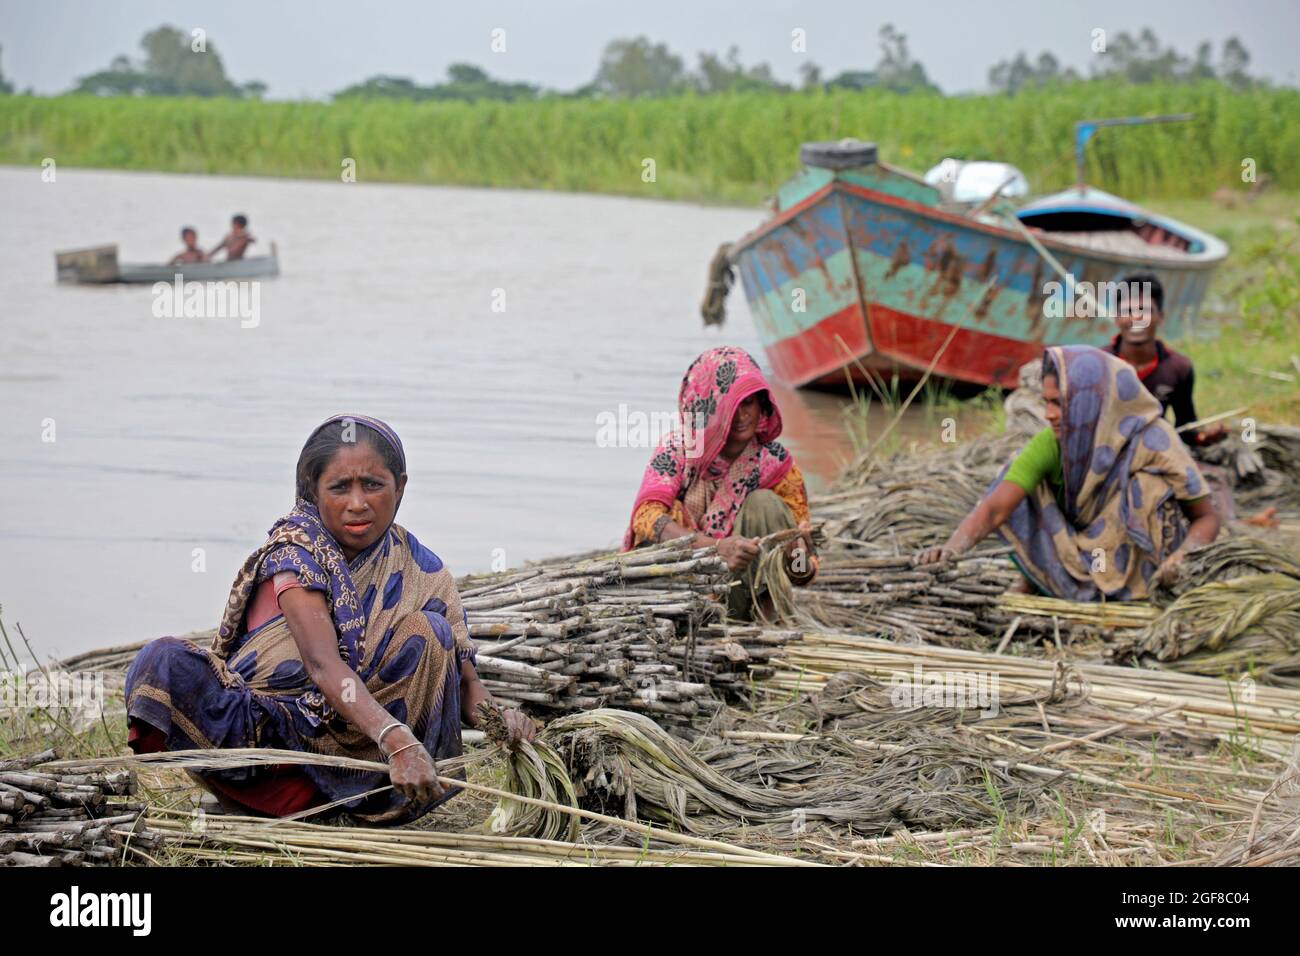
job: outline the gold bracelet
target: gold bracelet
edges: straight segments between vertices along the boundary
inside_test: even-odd
[[[387,756],[387,760],[391,763],[391,759],[405,750],[413,748],[413,747],[422,746],[422,742],[418,740],[414,742],[397,749]]]

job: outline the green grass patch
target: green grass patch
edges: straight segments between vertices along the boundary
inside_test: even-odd
[[[1194,112],[1195,122],[1103,131],[1089,146],[1089,178],[1103,188],[1129,196],[1198,197],[1225,185],[1241,188],[1242,160],[1251,159],[1283,189],[1300,189],[1300,167],[1288,160],[1300,150],[1300,90],[1266,89],[1237,92],[1217,83],[1128,85],[1109,80],[1025,92],[1013,97],[836,91],[789,94],[758,93],[631,100],[553,99],[521,103],[366,101],[323,103],[151,97],[0,96],[0,162],[35,165],[48,156],[68,166],[338,179],[344,157],[355,159],[358,180],[570,190],[723,203],[757,203],[797,169],[800,142],[853,136],[878,142],[883,160],[922,171],[943,158],[1000,159],[1020,165],[1039,192],[1059,188],[1073,181],[1073,123],[1086,118]],[[641,176],[645,158],[656,161],[656,181],[646,183]]]

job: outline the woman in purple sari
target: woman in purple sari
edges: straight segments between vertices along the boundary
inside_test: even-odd
[[[1161,403],[1142,386],[1135,369],[1119,357],[1089,346],[1058,346],[1045,349],[1042,374],[1046,418],[1049,423],[1002,473],[974,510],[963,520],[945,544],[921,550],[913,559],[919,565],[957,558],[995,530],[1013,548],[1013,560],[1025,579],[1019,588],[1077,601],[1125,601],[1145,599],[1155,584],[1175,581],[1186,554],[1213,541],[1220,527],[1205,482],[1174,428],[1163,417]]]
[[[461,754],[461,720],[473,726],[479,721],[479,704],[491,701],[475,670],[475,652],[453,578],[436,555],[394,521],[407,481],[404,447],[392,429],[377,419],[356,415],[331,417],[311,434],[298,459],[296,506],[271,528],[267,541],[250,556],[236,578],[212,650],[171,636],[149,643],[132,663],[126,685],[130,745],[137,752],[184,749],[267,747],[388,762],[388,774],[303,764],[228,770],[197,775],[225,804],[278,817],[339,800],[350,815],[371,823],[401,823],[420,817],[451,795],[436,781],[435,761]],[[503,713],[511,742],[533,738],[533,723],[519,711]]]

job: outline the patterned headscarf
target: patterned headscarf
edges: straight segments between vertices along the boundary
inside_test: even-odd
[[[1064,486],[1060,504],[1045,482],[1022,502],[998,532],[1015,550],[1021,566],[1040,587],[1056,596],[1076,600],[1136,600],[1147,595],[1148,582],[1161,562],[1182,543],[1188,527],[1178,502],[1206,494],[1206,485],[1175,429],[1162,417],[1161,404],[1143,387],[1133,367],[1118,357],[1089,346],[1065,346],[1046,349],[1058,377],[1062,416],[1061,450]]]
[[[742,349],[728,346],[708,350],[695,359],[683,377],[678,404],[682,427],[660,443],[645,473],[632,514],[646,501],[658,501],[670,507],[681,500],[691,527],[716,539],[729,536],[741,506],[750,492],[776,486],[789,471],[794,461],[785,448],[775,440],[783,430],[780,412],[771,397],[769,385],[754,359]],[[761,414],[754,438],[734,460],[728,463],[719,456],[729,436],[736,411],[747,398],[761,392],[767,393],[767,409]],[[624,550],[631,549],[635,539],[630,524],[624,539]],[[716,483],[716,491],[709,498],[710,483]]]
[[[346,426],[350,424],[358,424],[366,426],[378,434],[395,452],[400,462],[401,472],[406,472],[406,462],[403,445],[395,431],[383,421],[369,416],[350,414],[339,414],[329,418],[313,429],[303,447],[303,452],[324,429],[333,424],[340,424]]]
[[[369,416],[353,414],[340,414],[332,416],[324,421],[313,430],[304,444],[304,448],[325,428],[331,424],[338,423],[352,422],[364,425],[375,431],[396,451],[403,470],[407,469],[403,446],[400,439],[394,430],[386,423],[381,420]]]
[[[249,557],[237,576],[228,599],[214,648],[218,656],[225,658],[234,650],[240,637],[246,609],[260,580],[264,563],[273,566],[291,565],[303,582],[324,585],[338,638],[339,653],[345,664],[355,670],[365,655],[364,635],[367,625],[367,616],[353,582],[350,565],[338,543],[326,528],[317,506],[304,498],[298,497],[292,510],[269,529],[267,541]],[[381,420],[361,415],[334,415],[312,430],[303,449],[330,424],[357,423],[371,428],[396,451],[404,473],[406,464],[403,446],[393,429]],[[358,567],[385,538],[392,523],[373,546],[356,558]],[[319,568],[308,567],[301,560],[301,552],[307,552]]]

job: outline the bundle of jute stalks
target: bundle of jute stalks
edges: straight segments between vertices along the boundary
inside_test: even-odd
[[[1259,424],[1251,431],[1231,431],[1227,440],[1197,451],[1202,461],[1223,467],[1232,483],[1235,501],[1240,506],[1255,507],[1271,505],[1293,513],[1300,507],[1300,428],[1286,425]]]
[[[771,854],[758,854],[742,847],[704,846],[647,846],[556,840],[465,832],[325,826],[303,821],[288,821],[222,815],[209,817],[202,832],[196,832],[187,819],[170,816],[163,810],[151,823],[171,847],[182,848],[183,856],[192,860],[259,865],[313,866],[442,866],[512,867],[806,866],[805,862]]]
[[[698,639],[726,613],[718,597],[725,593],[726,564],[714,548],[692,549],[688,539],[634,552],[553,561],[503,573],[467,577],[458,581],[472,637],[479,646],[478,670],[486,687],[502,702],[545,712],[587,710],[611,705],[652,713],[659,717],[685,719],[715,711],[720,702],[708,683],[697,675],[735,684],[752,658],[736,638],[714,642]]]
[[[883,549],[857,548],[834,551],[824,556],[818,575],[810,587],[794,590],[791,599],[795,611],[792,620],[805,625],[818,625],[901,639],[962,646],[983,646],[1000,630],[1000,619],[989,616],[1015,575],[1001,548],[984,549],[949,564],[914,567],[910,554],[898,555]],[[777,580],[772,586],[780,591],[787,585]]]
[[[777,691],[815,691],[841,671],[865,674],[901,687],[920,685],[927,694],[932,684],[947,692],[973,682],[979,691],[1009,696],[1042,695],[1046,699],[1075,694],[1108,709],[1119,719],[1154,709],[1163,710],[1158,722],[1175,732],[1180,728],[1212,736],[1234,747],[1247,740],[1253,749],[1272,756],[1291,758],[1296,735],[1300,733],[1300,690],[1252,685],[1194,674],[1087,662],[1065,662],[930,646],[910,646],[848,634],[806,633],[781,649],[777,673],[763,685]]]
[[[459,757],[438,761],[438,781],[444,786],[501,801],[488,825],[499,833],[437,832],[399,827],[386,829],[317,825],[302,818],[337,811],[347,798],[282,819],[252,818],[215,813],[202,815],[160,807],[150,808],[150,821],[170,849],[182,849],[189,858],[303,865],[373,864],[390,865],[565,865],[576,862],[588,865],[635,865],[638,858],[648,864],[745,865],[817,865],[757,849],[671,830],[579,807],[561,757],[544,743],[524,744],[507,758],[514,762],[505,789],[475,781],[475,771],[502,754],[501,728],[489,729],[498,746],[472,749]],[[386,770],[386,764],[358,759],[265,748],[158,752],[140,755],[127,754],[60,761],[45,767],[73,773],[124,767],[198,771],[279,764],[311,764],[369,770]],[[446,775],[466,769],[468,780]],[[540,774],[521,768],[525,763],[540,768]],[[538,751],[546,753],[540,762],[532,759]],[[641,856],[628,852],[628,842]],[[647,717],[634,715],[654,727]]]
[[[1300,508],[1300,428],[1292,425],[1267,424],[1257,427],[1262,440],[1259,451],[1262,459],[1272,471],[1282,476],[1278,494],[1284,504],[1293,509]]]
[[[542,715],[614,705],[646,712],[679,723],[717,709],[718,694],[743,689],[752,665],[762,666],[776,640],[755,628],[725,629],[718,626],[724,617],[728,570],[715,548],[693,549],[687,539],[628,553],[605,553],[558,559],[508,571],[462,577],[457,581],[472,637],[479,647],[478,671],[488,689],[501,701]],[[102,672],[111,688],[119,688],[130,662],[146,642],[76,655],[57,665],[65,670]],[[185,635],[203,647],[210,645],[214,631]]]
[[[1191,552],[1181,565],[1179,575],[1170,588],[1156,588],[1153,601],[1162,606],[1170,604],[1179,596],[1208,583],[1228,580],[1246,575],[1279,573],[1300,579],[1300,543],[1282,536],[1257,533],[1222,536],[1211,544]]]
[[[997,863],[1116,865],[1209,862],[1230,848],[1255,843],[1255,854],[1279,858],[1275,844],[1286,803],[1294,797],[1294,759],[1254,752],[1250,735],[1241,735],[1231,749],[1163,702],[1133,707],[1090,698],[1087,684],[1071,680],[1027,692],[983,678],[972,689],[969,673],[925,666],[881,680],[859,672],[837,672],[813,695],[775,694],[767,707],[725,710],[712,737],[691,749],[738,780],[779,788],[824,784],[836,771],[836,757],[850,748],[856,753],[855,780],[864,781],[893,771],[888,798],[907,797],[897,827],[881,837],[810,824],[799,843],[843,862],[923,865]],[[960,795],[963,769],[994,771],[986,792],[974,796],[997,820],[980,824],[976,813],[959,816],[933,798],[936,785],[948,798]],[[1007,777],[1041,781],[1043,788],[1029,805],[1008,803]],[[739,745],[764,748],[732,757],[725,748]],[[1293,810],[1280,837],[1296,834]],[[1290,856],[1300,855],[1300,843],[1293,838]]]
[[[0,866],[83,866],[110,865],[126,856],[128,846],[140,854],[156,847],[158,839],[143,827],[144,805],[126,800],[134,791],[134,778],[129,769],[109,772],[71,772],[39,766],[58,758],[54,749],[27,756],[0,761]]]
[[[1171,589],[1158,588],[1151,601],[1110,603],[1076,602],[1041,596],[1006,594],[996,600],[999,609],[1019,621],[1048,622],[1068,639],[1075,639],[1082,628],[1106,635],[1105,644],[1089,648],[1107,659],[1212,676],[1236,678],[1245,675],[1268,685],[1300,687],[1300,556],[1279,542],[1237,534],[1192,552],[1185,560],[1178,580]]]
[[[1181,595],[1136,637],[1138,649],[1173,669],[1203,673],[1250,674],[1268,684],[1300,687],[1300,579],[1281,573],[1248,575],[1205,584]]]

